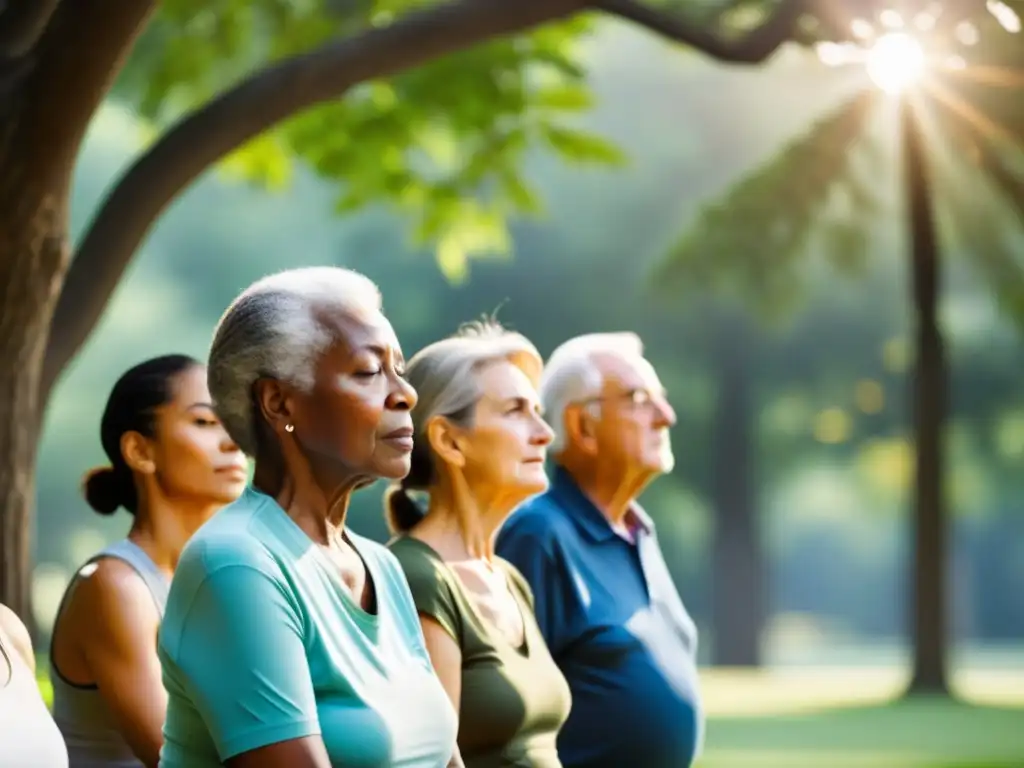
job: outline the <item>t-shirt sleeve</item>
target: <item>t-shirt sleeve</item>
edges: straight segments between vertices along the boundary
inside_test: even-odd
[[[444,572],[442,564],[436,562],[424,553],[404,548],[393,550],[404,572],[417,612],[434,620],[461,646],[463,625],[461,612],[455,597],[448,575]]]
[[[291,597],[276,576],[248,564],[224,565],[204,576],[198,585],[169,655],[175,668],[168,671],[189,694],[211,736],[222,761],[264,746],[320,733],[315,698],[303,640],[301,616]]]
[[[542,634],[551,652],[557,654],[570,644],[575,633],[574,629],[582,619],[582,607],[584,603],[578,592],[579,579],[556,535],[528,524],[505,526],[500,533],[497,545],[499,554],[513,565],[527,582],[532,592],[535,617]]]

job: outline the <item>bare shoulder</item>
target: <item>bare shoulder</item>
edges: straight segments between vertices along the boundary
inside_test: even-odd
[[[35,658],[30,635],[25,625],[15,613],[4,604],[0,604],[0,636],[7,639],[16,652],[21,656],[25,664],[31,669],[35,670]]]
[[[102,632],[115,631],[126,623],[136,626],[157,625],[159,621],[159,613],[149,589],[143,579],[131,565],[117,558],[107,557],[86,566],[79,572],[73,600],[76,615],[90,618],[85,624]]]

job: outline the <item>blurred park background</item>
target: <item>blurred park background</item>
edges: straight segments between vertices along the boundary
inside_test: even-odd
[[[520,170],[544,205],[541,213],[511,219],[506,244],[500,226],[462,234],[481,258],[414,238],[409,216],[373,204],[338,214],[338,186],[301,161],[291,164],[264,146],[210,172],[172,206],[134,260],[98,330],[60,384],[48,411],[39,461],[32,603],[44,646],[61,593],[76,565],[129,528],[126,514],[105,520],[91,513],[80,496],[80,479],[103,461],[97,430],[104,401],[119,373],[145,357],[173,351],[204,357],[214,322],[239,289],[268,272],[312,263],[347,265],[376,279],[406,354],[487,312],[529,336],[544,354],[575,333],[630,329],[641,334],[680,418],[673,435],[677,469],[651,487],[642,500],[657,522],[666,559],[700,631],[710,722],[704,767],[1010,768],[1024,766],[1024,362],[1019,324],[973,256],[1020,223],[1019,211],[986,202],[987,227],[964,230],[946,208],[937,207],[945,267],[940,320],[949,345],[951,400],[945,485],[951,519],[948,560],[954,698],[900,699],[909,671],[911,529],[909,513],[914,461],[907,375],[914,358],[905,220],[901,199],[896,124],[884,107],[845,139],[828,135],[794,155],[791,148],[862,86],[860,74],[824,66],[809,52],[785,50],[764,66],[726,67],[619,23],[602,23],[576,45],[590,85],[571,124],[595,139],[575,145],[578,164],[531,146]],[[117,89],[94,119],[77,168],[72,202],[73,234],[79,237],[108,187],[152,138],[152,124]],[[840,154],[870,144],[859,172],[871,205],[814,209],[815,176],[830,172],[831,140]],[[763,194],[772,199],[729,218],[712,218],[736,200],[737,185],[782,157],[790,180]],[[360,534],[387,538],[376,487],[359,494],[349,520]],[[691,234],[714,224],[733,228],[745,251],[723,259]],[[764,263],[779,215],[802,235],[782,264]],[[959,196],[976,206],[992,196],[982,175],[952,175]],[[368,164],[388,162],[368,140],[354,151]],[[1024,228],[1001,241],[1024,255]],[[143,37],[137,57],[160,40]],[[693,247],[717,257],[693,261]]]

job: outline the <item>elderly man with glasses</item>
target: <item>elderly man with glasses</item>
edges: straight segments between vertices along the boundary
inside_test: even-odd
[[[685,768],[693,763],[702,741],[703,727],[696,664],[697,631],[667,570],[651,520],[635,500],[656,476],[671,471],[674,462],[669,433],[676,417],[653,366],[644,358],[641,340],[633,333],[583,335],[566,342],[553,353],[546,366],[539,393],[555,437],[549,452],[556,464],[550,490],[529,500],[509,518],[498,536],[497,553],[519,568],[533,587],[538,622],[552,654],[569,683],[573,701],[571,713],[558,738],[559,755],[565,768]]]

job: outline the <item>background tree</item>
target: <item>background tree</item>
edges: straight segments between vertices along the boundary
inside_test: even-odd
[[[830,242],[831,264],[805,264],[791,257],[810,234],[812,210],[786,211],[796,219],[781,224],[760,208],[765,194],[816,200],[824,197],[846,161],[845,153],[862,128],[868,112],[865,98],[857,98],[815,127],[819,142],[791,144],[749,182],[737,188],[706,214],[699,227],[675,244],[668,259],[651,273],[654,293],[669,305],[709,295],[716,298],[704,302],[704,345],[716,376],[716,406],[712,430],[711,505],[714,513],[712,571],[713,662],[729,666],[758,666],[761,662],[761,637],[767,615],[768,577],[756,492],[760,449],[758,416],[765,394],[758,372],[763,360],[773,354],[768,334],[758,332],[759,323],[777,323],[794,314],[812,282],[828,280],[821,267],[837,266],[847,273],[859,263],[868,234],[857,219],[828,221],[818,234]],[[849,202],[863,213],[873,202],[860,183],[848,178]],[[813,377],[802,365],[791,368],[793,379]],[[721,220],[726,216],[742,218],[742,223]],[[789,254],[788,261],[772,257]],[[723,149],[713,144],[710,151]]]
[[[929,58],[950,39],[973,44],[967,68],[959,58],[940,61],[943,66],[927,72],[921,86],[901,102],[908,208],[913,243],[909,271],[915,332],[916,369],[912,377],[915,408],[916,460],[913,517],[915,522],[912,692],[947,692],[948,622],[946,576],[945,462],[942,442],[947,410],[947,363],[937,309],[940,282],[936,232],[931,212],[934,185],[927,164],[934,163],[937,179],[934,204],[944,207],[955,234],[992,284],[992,289],[1006,308],[1024,320],[1024,274],[1012,255],[1022,233],[1007,231],[1005,213],[1008,208],[1024,216],[1024,178],[1017,163],[1024,147],[1024,102],[1014,90],[1024,85],[1024,49],[1011,33],[1020,31],[1020,19],[1008,4],[990,3],[987,11],[966,22],[963,17],[924,10],[907,18],[906,25],[931,31],[924,46]],[[758,284],[788,290],[798,282],[792,268],[808,251],[808,237],[826,231],[816,247],[849,267],[866,257],[870,240],[859,234],[871,225],[862,184],[856,182],[854,144],[866,145],[865,110],[881,101],[875,90],[862,90],[763,168],[738,183],[724,200],[710,206],[666,261],[662,278],[732,264],[731,275],[760,277]],[[873,35],[863,21],[850,27],[850,48],[822,47],[822,57],[835,61],[861,58]],[[928,161],[920,154],[921,131],[928,129],[934,151]],[[962,165],[965,158],[982,171],[973,175]],[[872,173],[885,172],[875,151]]]

